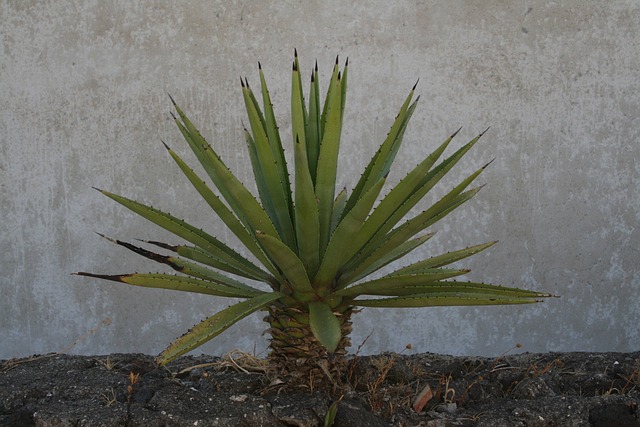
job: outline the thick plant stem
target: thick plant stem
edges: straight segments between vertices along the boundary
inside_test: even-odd
[[[347,347],[351,345],[349,336],[352,329],[351,316],[354,312],[351,306],[335,312],[341,324],[342,336],[335,352],[329,353],[317,340],[313,334],[309,325],[309,313],[301,308],[280,306],[269,306],[269,313],[264,320],[269,323],[270,327],[267,332],[271,335],[269,362],[271,374],[286,383],[287,387],[299,388],[299,387],[330,392],[334,390],[342,383],[346,367],[346,361]]]

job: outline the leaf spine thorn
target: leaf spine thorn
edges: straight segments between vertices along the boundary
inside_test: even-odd
[[[483,166],[482,169],[486,169],[491,163],[497,159],[495,157],[492,159]]]

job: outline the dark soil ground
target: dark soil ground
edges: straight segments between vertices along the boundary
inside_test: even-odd
[[[184,357],[164,368],[157,368],[151,355],[119,354],[91,357],[54,354],[0,362],[0,426],[7,426],[304,426],[331,425],[326,415],[332,403],[337,402],[333,426],[493,426],[640,426],[640,352],[630,353],[561,353],[506,355],[498,358],[460,357],[432,354],[405,355],[391,354],[352,358],[346,388],[340,396],[328,397],[312,391],[284,391],[278,380],[259,373],[260,363],[240,353],[223,358],[203,357]]]

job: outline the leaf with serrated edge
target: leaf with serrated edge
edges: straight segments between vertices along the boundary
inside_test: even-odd
[[[238,321],[251,314],[263,308],[272,302],[282,297],[284,295],[278,292],[274,292],[257,296],[229,307],[204,320],[174,342],[158,356],[158,361],[160,365],[164,365],[180,356],[205,343],[223,332]]]
[[[283,241],[291,248],[295,250],[296,246],[295,236],[292,221],[287,194],[281,181],[282,171],[279,170],[281,166],[274,156],[274,152],[272,151],[264,125],[264,120],[260,112],[259,108],[253,100],[253,95],[248,86],[244,85],[243,91],[247,113],[249,120],[255,145],[257,162],[259,162],[262,175],[255,178],[265,180],[262,184],[267,192],[268,202],[273,205],[272,220],[276,227]],[[265,200],[263,197],[263,204]]]
[[[350,297],[356,297],[363,294],[372,295],[397,295],[394,291],[413,286],[430,283],[468,273],[468,269],[434,269],[418,274],[396,275],[388,275],[380,278],[357,284],[347,288],[335,292],[334,295]]]
[[[513,297],[515,296],[503,297],[493,295],[487,296],[480,294],[469,296],[461,295],[454,293],[445,293],[438,295],[429,294],[427,295],[417,295],[389,298],[362,300],[353,300],[352,302],[355,306],[378,308],[402,308],[425,307],[450,306],[468,306],[493,305],[526,304],[540,302],[539,298],[549,297],[552,295],[544,294],[540,294],[533,296]]]
[[[485,165],[465,179],[437,202],[425,211],[396,228],[388,234],[382,234],[382,229],[388,229],[387,224],[382,228],[366,228],[371,226],[370,220],[373,215],[375,215],[375,211],[363,226],[363,231],[359,236],[359,241],[354,244],[361,244],[361,242],[366,240],[368,236],[372,236],[367,242],[362,251],[347,264],[347,270],[352,269],[376,251],[383,254],[384,252],[377,250],[384,245],[386,251],[392,250],[396,247],[445,216],[466,201],[475,195],[479,189],[470,190],[465,193],[460,193],[485,169]]]
[[[183,123],[180,123],[176,118],[175,122],[198,159],[213,182],[238,218],[254,233],[256,229],[275,236],[277,232],[269,217],[262,207],[251,193],[231,172],[218,155],[202,136],[174,101],[174,106]]]
[[[390,250],[386,250],[386,248],[380,248],[360,264],[354,269],[343,272],[338,283],[338,288],[342,288],[349,284],[357,281],[369,275],[394,261],[400,259],[433,237],[435,233],[430,233],[407,241]]]
[[[320,250],[321,256],[323,255],[329,240],[330,234],[330,229],[335,192],[335,188],[340,140],[340,136],[342,128],[340,106],[341,106],[340,85],[340,78],[332,79],[331,85],[332,89],[326,101],[327,108],[326,113],[323,134],[318,161],[318,166],[315,193],[318,199],[320,231]]]
[[[335,278],[339,270],[360,248],[353,244],[355,238],[360,231],[363,224],[385,182],[385,178],[381,178],[375,185],[371,187],[339,224],[332,236],[321,264],[318,273],[313,280],[313,283],[316,288],[323,288],[329,285]]]
[[[267,84],[261,66],[259,66],[259,71],[263,104],[265,126],[269,141],[275,158],[279,165],[280,180],[283,186],[289,205],[289,211],[293,213],[293,203],[291,191],[291,187],[287,165],[282,144],[279,133],[278,126],[275,116]]]
[[[425,269],[441,267],[463,259],[476,254],[492,246],[498,242],[496,241],[495,241],[473,246],[463,249],[436,256],[414,263],[395,271],[396,274],[406,274],[417,273]]]
[[[101,236],[114,243],[130,250],[149,259],[168,265],[175,270],[183,274],[236,288],[250,292],[254,292],[258,290],[243,283],[219,273],[199,264],[185,260],[181,258],[162,255],[155,253],[123,241],[109,238],[101,235]]]
[[[293,288],[295,292],[299,292],[302,295],[310,296],[313,292],[307,273],[302,262],[294,252],[285,244],[280,240],[274,237],[264,233],[258,232],[257,236],[262,243],[267,253],[275,264],[282,272],[282,273]]]
[[[274,278],[265,272],[258,274],[249,274],[230,265],[222,260],[214,254],[208,252],[198,247],[186,245],[168,245],[161,242],[153,241],[145,241],[148,243],[156,245],[174,252],[183,257],[209,266],[220,270],[254,280],[259,280],[273,285]]]
[[[330,229],[330,233],[333,234],[337,226],[342,218],[342,214],[346,206],[347,198],[348,196],[346,188],[343,188],[338,194],[335,199],[334,202],[332,215]]]
[[[266,274],[254,264],[214,237],[195,227],[171,215],[154,208],[124,197],[102,190],[98,190],[103,194],[157,225],[174,234],[198,246],[211,254],[215,254],[220,257],[223,261],[234,267],[259,280],[261,275]]]
[[[312,179],[308,167],[308,163],[303,142],[297,141],[294,146],[295,156],[295,218],[296,222],[295,226],[300,258],[305,266],[309,277],[314,277],[318,269],[320,260],[319,243],[320,230],[319,227],[319,216],[317,200],[315,196]]]
[[[305,131],[305,137],[307,156],[312,180],[315,185],[319,152],[321,137],[322,139],[320,100],[317,65],[312,73],[311,78],[309,101],[309,107],[308,118]]]
[[[385,236],[385,240],[380,243],[377,247],[370,243],[345,267],[345,273],[351,271],[351,265],[355,265],[359,262],[371,263],[398,249],[407,242],[410,238],[443,218],[463,203],[467,201],[475,195],[479,189],[474,189],[458,195],[454,202],[443,207],[433,207],[409,220],[393,230]]]
[[[386,162],[393,161],[393,153],[398,152],[394,149],[394,145],[402,143],[397,137],[400,130],[407,117],[407,111],[414,93],[412,89],[404,102],[385,140],[376,152],[368,164],[351,194],[346,206],[345,212],[349,211],[360,197],[368,188],[367,183],[370,187],[375,182],[373,178],[383,176],[382,171]]]
[[[243,225],[229,209],[219,198],[182,159],[165,144],[165,146],[171,156],[195,188],[203,198],[215,212],[218,216],[233,233],[266,268],[273,274],[277,276],[277,272],[262,251],[255,238]]]
[[[416,184],[414,189],[406,194],[406,198],[400,203],[387,204],[384,199],[376,208],[367,222],[363,227],[363,236],[373,236],[368,240],[377,245],[381,239],[384,239],[384,235],[397,225],[414,206],[428,194],[428,193],[445,175],[475,144],[483,134],[480,134],[453,154],[444,160],[427,174],[423,175],[422,179]],[[485,168],[483,167],[465,180],[466,185],[458,185],[455,190],[459,192],[471,182]],[[448,195],[454,194],[454,190]]]
[[[110,275],[103,275],[81,272],[77,275],[79,275],[104,279],[123,283],[135,286],[164,289],[204,294],[216,296],[227,297],[245,298],[252,297],[263,292],[255,289],[249,290],[242,289],[211,281],[175,275],[165,274],[138,273],[134,274]]]

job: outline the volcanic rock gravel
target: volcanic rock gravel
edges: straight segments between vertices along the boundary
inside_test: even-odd
[[[0,361],[0,426],[78,426],[89,427],[138,426],[222,426],[324,426],[326,412],[338,400],[333,427],[418,426],[432,427],[451,426],[614,426],[619,427],[640,426],[640,352],[629,353],[559,353],[506,355],[498,358],[458,357],[426,353],[413,355],[386,354],[351,358],[347,376],[332,396],[309,390],[287,390],[278,379],[250,372],[216,357],[183,357],[165,367],[157,367],[152,356],[137,354],[117,354],[98,356],[75,356],[56,354]],[[422,407],[413,404],[422,391]]]

